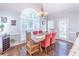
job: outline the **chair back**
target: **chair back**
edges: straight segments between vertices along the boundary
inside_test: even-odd
[[[52,34],[51,41],[50,39],[51,44],[55,43],[56,35],[56,33],[57,32],[53,33]]]
[[[38,31],[34,31],[33,34],[34,35],[36,35],[40,33]]]
[[[46,34],[45,39],[45,47],[46,47],[50,46],[50,42],[51,34]]]
[[[56,33],[52,33],[52,37],[53,39],[56,35]]]
[[[41,29],[39,32],[39,34],[43,33]]]

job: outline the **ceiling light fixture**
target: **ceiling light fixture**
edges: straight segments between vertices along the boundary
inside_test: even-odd
[[[43,10],[43,4],[41,4],[41,11],[37,14],[42,17],[47,16],[48,13]]]

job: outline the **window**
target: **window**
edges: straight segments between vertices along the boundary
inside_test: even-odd
[[[54,22],[55,21],[52,20],[48,21],[48,32],[49,32],[53,31],[54,27]]]
[[[33,9],[32,8],[28,8],[24,10],[23,11],[21,15],[21,19],[20,23],[21,25],[21,40],[26,40],[26,31],[31,32],[39,29],[39,23],[40,25],[39,21],[39,17],[37,16],[37,12]]]
[[[59,25],[58,23],[59,29],[59,38],[62,39],[67,39],[68,29],[68,19],[66,19],[62,18],[64,19],[59,19]]]

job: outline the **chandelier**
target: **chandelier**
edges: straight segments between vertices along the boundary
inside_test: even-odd
[[[47,16],[48,13],[47,12],[43,10],[43,4],[41,4],[41,10],[42,11],[38,12],[38,15],[42,17]]]

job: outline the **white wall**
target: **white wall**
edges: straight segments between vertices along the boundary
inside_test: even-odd
[[[63,18],[64,21],[65,18],[69,19],[69,29],[68,27],[69,35],[69,40],[68,41],[74,42],[74,41],[76,38],[76,32],[79,32],[79,26],[78,28],[79,22],[79,11],[73,11],[71,12],[66,12],[56,13],[58,14],[48,16],[48,21],[50,19],[55,21],[55,28],[58,32],[58,29],[57,24],[59,19]]]
[[[7,12],[3,13],[5,12],[0,12],[0,17],[7,17],[7,23],[4,23],[8,25],[6,26],[5,24],[5,27],[4,32],[11,33],[9,34],[15,33],[19,33],[20,29],[18,28],[20,27],[19,24],[20,23],[19,20],[19,15],[13,12]],[[16,20],[16,26],[12,26],[11,24],[11,20]]]
[[[0,12],[0,17],[7,17],[7,23],[4,23],[8,25],[6,26],[5,24],[5,27],[4,32],[12,34],[15,33],[19,33],[20,31],[20,27],[19,23],[20,25],[19,19],[19,15],[18,14],[14,12],[9,12],[11,11],[7,12],[4,11]],[[16,20],[16,26],[12,26],[11,24],[11,20]]]
[[[20,34],[19,36],[20,32],[20,24],[19,19],[20,21],[18,13],[12,12],[13,11],[8,11],[4,10],[6,11],[0,11],[0,17],[7,17],[7,23],[3,23],[5,24],[4,27],[4,31],[3,32],[11,35],[11,39],[14,35],[18,35],[17,36],[16,38],[14,37],[17,41],[20,39]],[[11,24],[11,20],[16,20],[16,26],[12,26]],[[0,18],[0,20],[1,20],[1,19]],[[19,34],[17,34],[17,33],[18,33]]]
[[[74,32],[77,31],[75,32],[79,31],[79,26],[78,28],[79,22],[79,11],[77,12],[71,13],[69,20],[70,18],[70,31]]]

